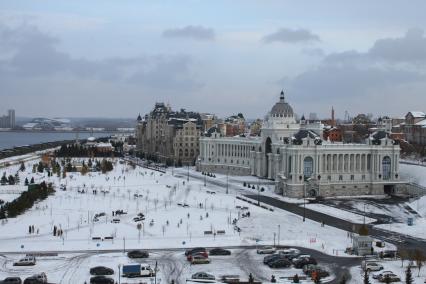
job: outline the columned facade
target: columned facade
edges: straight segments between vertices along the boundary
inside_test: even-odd
[[[210,135],[200,138],[200,154],[197,164],[197,170],[204,171],[226,173],[237,175],[251,175],[276,181],[276,192],[285,196],[294,197],[310,196],[363,195],[374,195],[388,193],[392,193],[393,187],[400,182],[398,170],[400,147],[387,137],[369,137],[364,144],[353,144],[333,143],[321,140],[320,135],[321,129],[320,125],[313,125],[309,126],[296,124],[292,109],[284,100],[284,94],[281,93],[280,100],[272,109],[262,128],[261,137],[222,137],[217,131]]]

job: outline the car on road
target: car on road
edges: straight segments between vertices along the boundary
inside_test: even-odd
[[[185,256],[191,255],[199,252],[203,252],[207,253],[207,252],[206,248],[202,247],[197,247],[195,248],[189,249],[185,251]]]
[[[284,258],[281,258],[274,260],[268,263],[268,266],[271,268],[287,268],[291,266],[291,262],[288,259]]]
[[[32,266],[36,264],[36,260],[35,257],[26,257],[19,260],[19,261],[14,263],[13,266]]]
[[[208,264],[210,263],[210,259],[201,255],[197,255],[193,256],[191,260],[191,264]]]
[[[110,278],[111,277],[101,276],[95,276],[90,278],[90,284],[115,284],[114,279]]]
[[[208,258],[208,256],[207,252],[196,252],[198,253],[191,254],[187,256],[187,260],[191,262],[193,258],[193,257],[197,256],[201,256],[207,258]]]
[[[276,252],[274,251],[276,251],[274,247],[266,246],[267,247],[260,248],[256,250],[257,254],[272,254]]]
[[[386,250],[379,253],[379,255],[380,258],[397,258],[398,256],[398,255],[397,251],[393,250]]]
[[[364,270],[369,272],[372,271],[379,271],[384,269],[385,268],[381,265],[375,262],[369,262],[365,263],[365,264],[363,268]]]
[[[229,250],[224,249],[220,248],[214,248],[209,251],[209,255],[231,255],[231,251]]]
[[[128,257],[131,258],[147,258],[149,257],[149,253],[148,251],[136,250],[132,250],[134,251],[129,251],[127,254]]]
[[[114,270],[110,268],[103,266],[98,266],[90,269],[90,274],[93,275],[112,275],[114,274]]]
[[[317,264],[317,262],[314,258],[310,257],[304,257],[306,258],[302,258],[295,260],[297,261],[293,261],[295,268],[303,268],[303,266],[310,264]]]
[[[27,278],[24,280],[24,284],[43,284],[47,283],[47,277],[45,273],[39,273],[41,274],[36,274]]]
[[[191,277],[191,279],[208,280],[215,280],[215,276],[207,273],[205,272],[200,272],[193,274]]]
[[[0,281],[1,284],[22,284],[22,282],[21,278],[17,277],[8,277],[6,278],[2,281]]]

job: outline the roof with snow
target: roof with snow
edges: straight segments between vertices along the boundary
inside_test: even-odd
[[[410,114],[415,118],[422,118],[426,117],[426,114],[424,112],[418,111],[411,111],[406,115]]]

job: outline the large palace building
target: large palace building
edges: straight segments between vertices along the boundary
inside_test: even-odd
[[[211,128],[200,140],[200,153],[197,163],[197,170],[202,171],[225,173],[236,175],[251,175],[275,181],[275,189],[276,193],[291,197],[312,196],[326,196],[375,195],[387,193],[393,193],[397,184],[403,183],[398,178],[400,147],[384,132],[377,132],[372,135],[362,144],[346,144],[339,142],[322,141],[323,124],[319,123],[307,123],[303,118],[297,123],[292,108],[285,100],[284,92],[281,92],[280,99],[272,108],[262,125],[260,137],[222,137],[217,129]]]

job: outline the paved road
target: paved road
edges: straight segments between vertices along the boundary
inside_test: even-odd
[[[376,238],[385,240],[390,243],[392,243],[401,249],[412,250],[418,249],[422,250],[425,255],[426,253],[426,242],[425,240],[413,238],[408,236],[375,228],[372,226],[367,224],[370,235]],[[327,225],[331,226],[350,232],[357,233],[361,225],[352,223],[332,216],[312,210],[306,208],[305,213],[306,218],[319,222],[323,222]],[[247,194],[246,197],[257,200],[270,205],[290,212],[302,216],[304,215],[304,207],[296,204],[285,202],[268,196]]]

